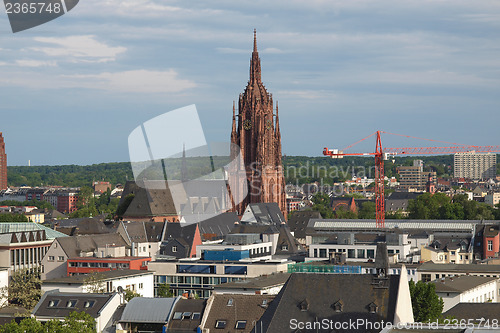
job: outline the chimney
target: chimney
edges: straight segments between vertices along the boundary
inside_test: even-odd
[[[377,276],[382,277],[386,277],[388,276],[389,268],[389,260],[387,248],[387,244],[384,242],[378,242],[376,252],[375,265]]]

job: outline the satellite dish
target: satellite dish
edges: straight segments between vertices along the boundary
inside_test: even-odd
[[[118,293],[121,293],[119,294],[123,293],[123,287],[122,286],[118,286],[117,289]]]

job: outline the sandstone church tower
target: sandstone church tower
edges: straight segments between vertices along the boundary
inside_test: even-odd
[[[242,159],[245,164],[230,172],[237,172],[241,179],[246,179],[249,184],[234,184],[230,186],[233,193],[240,191],[242,186],[248,185],[248,195],[242,203],[235,205],[235,209],[240,216],[249,203],[263,203],[274,202],[278,204],[284,215],[286,211],[285,185],[282,165],[281,140],[277,102],[274,114],[272,94],[268,93],[261,80],[261,67],[259,55],[257,49],[256,31],[254,29],[254,42],[252,56],[250,62],[250,77],[247,85],[243,93],[239,95],[238,106],[238,114],[236,114],[235,106],[233,101],[233,115],[231,137],[231,142],[241,148]],[[231,152],[233,157],[235,152]]]
[[[8,188],[7,183],[7,157],[5,151],[5,144],[4,139],[2,135],[2,132],[0,132],[0,190],[6,189]]]

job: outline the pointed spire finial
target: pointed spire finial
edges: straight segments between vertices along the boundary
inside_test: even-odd
[[[254,45],[253,52],[257,52],[257,44],[256,33],[256,29],[254,29]]]

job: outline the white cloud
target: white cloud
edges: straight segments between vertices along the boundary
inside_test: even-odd
[[[52,67],[56,66],[56,62],[54,61],[48,61],[32,60],[27,59],[23,60],[16,60],[15,62],[18,66],[23,67],[44,67],[44,66],[48,67]]]
[[[82,75],[66,76],[71,79],[75,79],[87,88],[100,89],[125,92],[158,93],[174,93],[183,91],[197,86],[194,82],[184,79],[178,78],[178,74],[175,70],[171,69],[166,71],[135,70],[111,73],[107,72],[94,75]]]
[[[128,50],[124,47],[113,47],[101,42],[97,41],[93,35],[79,35],[75,36],[69,36],[61,38],[51,37],[35,37],[34,40],[38,42],[53,45],[53,47],[33,47],[29,49],[43,53],[46,55],[52,57],[65,58],[64,60],[71,62],[105,62],[114,61],[118,55]]]

